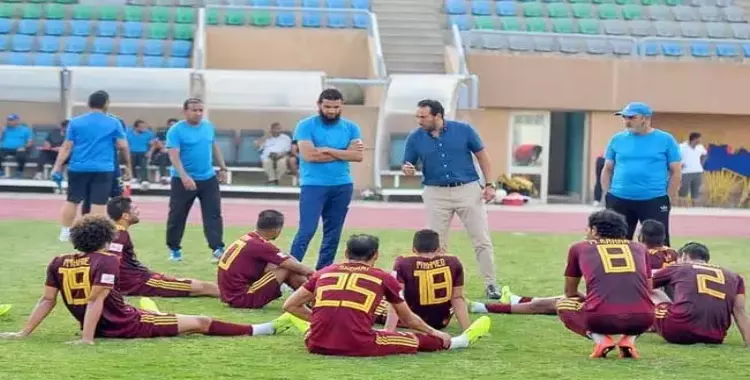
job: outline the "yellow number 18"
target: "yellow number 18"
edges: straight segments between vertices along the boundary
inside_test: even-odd
[[[450,267],[446,266],[427,270],[416,270],[413,275],[419,280],[419,302],[421,306],[441,304],[449,301],[452,297],[453,281]],[[437,292],[444,289],[445,296],[438,296]],[[443,278],[442,282],[435,279],[441,274]]]

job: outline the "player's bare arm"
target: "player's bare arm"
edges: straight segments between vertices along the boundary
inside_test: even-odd
[[[419,317],[411,311],[406,303],[403,301],[395,304],[391,304],[391,306],[400,320],[410,329],[433,336],[438,337],[442,339],[445,347],[450,347],[451,336],[448,334],[435,329],[430,326]]]
[[[5,338],[22,338],[30,335],[44,320],[55,307],[58,293],[57,289],[49,286],[45,286],[43,294],[22,330],[15,333],[4,333],[0,334],[0,337]]]
[[[294,257],[290,257],[279,264],[279,267],[301,275],[309,277],[315,272],[313,269],[297,261]]]
[[[746,298],[744,294],[738,294],[735,299],[733,310],[733,316],[742,337],[745,347],[750,348],[750,321],[747,316],[745,308]]]
[[[71,140],[66,139],[61,146],[56,160],[53,167],[52,172],[60,172],[63,165],[68,159],[72,150],[73,144]]]
[[[681,162],[674,162],[669,164],[669,171],[668,194],[671,197],[676,198],[681,184],[682,171]]]
[[[610,187],[615,164],[613,160],[606,160],[602,171],[600,180],[603,193],[605,194],[609,192]]]
[[[397,330],[399,318],[391,304],[388,304],[388,311],[385,324],[383,329],[386,331],[390,331],[392,332]]]
[[[95,332],[102,314],[104,301],[111,291],[111,287],[101,286],[92,286],[89,298],[86,308],[81,336],[81,340],[72,342],[70,343],[93,344],[94,342]]]
[[[324,151],[335,158],[343,161],[360,162],[363,160],[363,152],[365,148],[363,143],[361,139],[357,139],[352,141],[346,150],[341,150],[328,148]]]
[[[466,330],[470,326],[471,322],[469,318],[468,307],[465,300],[463,286],[458,287],[453,287],[452,294],[451,305],[457,320],[462,330]]]
[[[129,147],[127,140],[125,138],[121,138],[116,140],[116,146],[119,156],[124,162],[125,168],[125,172],[123,175],[123,180],[130,180],[132,177],[132,168],[133,170],[131,159]]]
[[[336,160],[333,156],[325,152],[325,149],[320,149],[315,147],[311,141],[307,140],[301,140],[297,143],[299,150],[300,154],[304,160],[311,162],[317,162],[322,163],[327,162],[331,162]]]
[[[578,291],[578,289],[581,279],[580,277],[565,277],[565,284],[564,293],[565,297],[570,298],[584,299],[586,297]]]
[[[314,299],[314,294],[302,287],[300,287],[283,303],[283,310],[305,321],[309,321],[311,316],[311,312],[305,305]]]

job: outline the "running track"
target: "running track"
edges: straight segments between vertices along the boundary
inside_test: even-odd
[[[583,233],[587,214],[594,209],[583,205],[546,205],[518,207],[491,206],[489,212],[489,224],[493,231],[532,233]],[[704,210],[675,210],[671,219],[673,235],[691,237],[750,237],[750,212],[746,210]],[[376,228],[415,229],[425,225],[426,217],[425,209],[421,204],[397,203],[362,203],[354,202],[346,220],[348,228]],[[15,219],[53,221],[58,220],[63,197],[50,195],[0,193],[0,220],[10,220]],[[296,226],[298,222],[297,201],[277,201],[225,199],[222,204],[225,224],[234,226],[253,225],[258,212],[266,208],[275,208],[286,214],[288,225]],[[160,223],[165,222],[168,206],[166,198],[149,197],[136,197],[142,220]],[[200,223],[200,212],[196,204],[190,216],[190,223]],[[456,218],[454,222],[454,229],[463,229]]]

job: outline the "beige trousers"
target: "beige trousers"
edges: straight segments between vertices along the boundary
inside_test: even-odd
[[[487,285],[496,283],[494,259],[494,250],[489,229],[487,212],[482,195],[481,187],[478,182],[475,182],[456,187],[425,186],[422,197],[428,214],[428,228],[435,230],[440,235],[441,247],[448,252],[449,241],[448,237],[451,224],[454,214],[458,214],[460,220],[464,226],[472,242],[480,272]]]
[[[268,177],[268,181],[277,181],[281,180],[282,176],[288,171],[287,158],[289,157],[285,156],[280,158],[276,161],[274,167],[274,160],[268,159],[264,160],[262,163],[263,168]]]

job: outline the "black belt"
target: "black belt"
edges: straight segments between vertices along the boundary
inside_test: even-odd
[[[450,182],[452,183],[439,184],[435,186],[440,187],[457,187],[462,186],[470,182]]]

